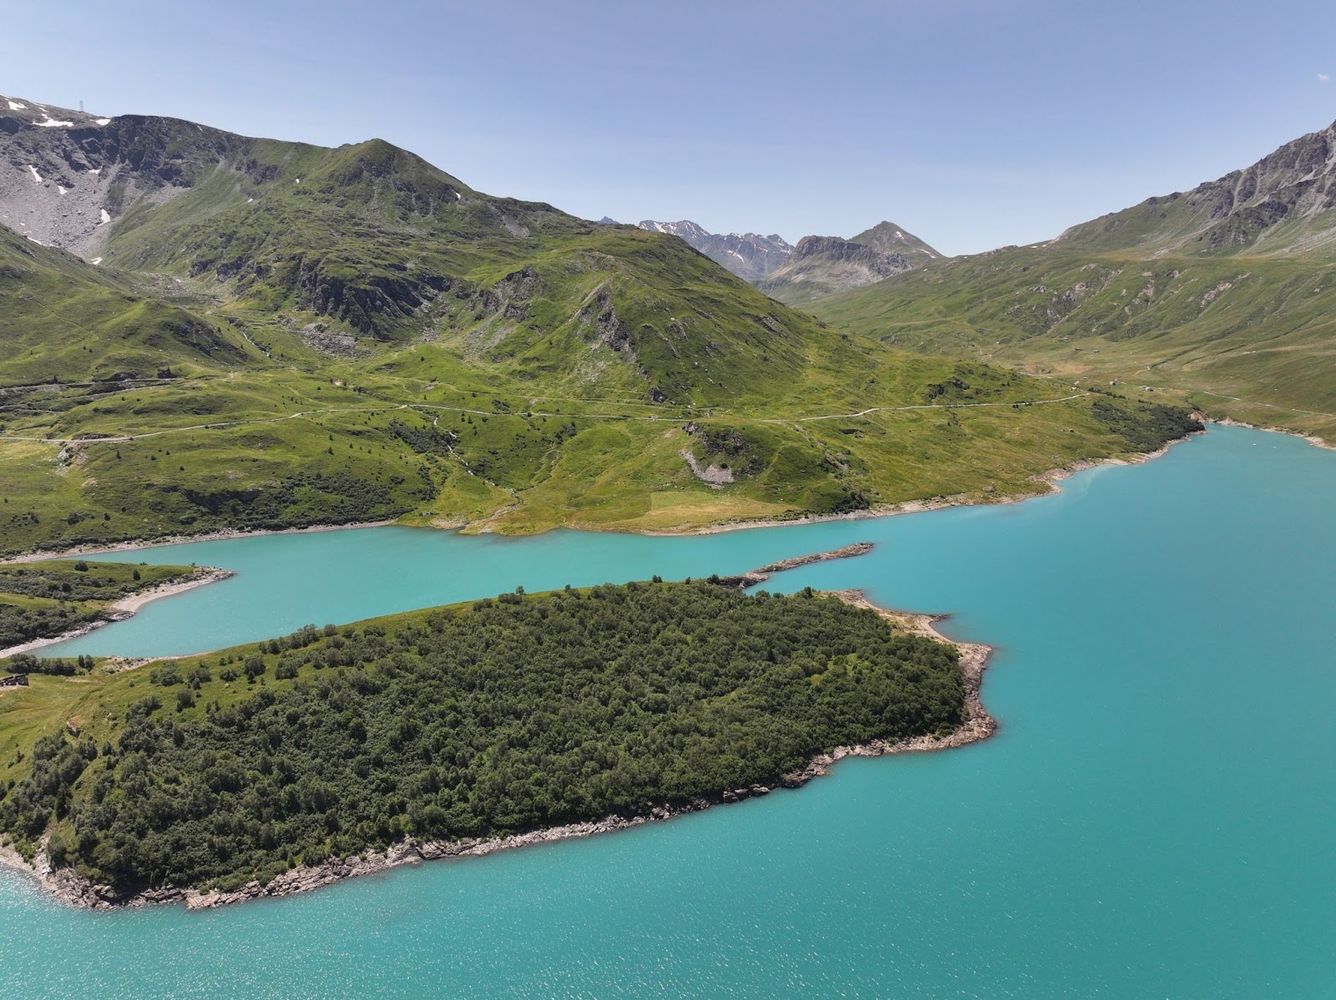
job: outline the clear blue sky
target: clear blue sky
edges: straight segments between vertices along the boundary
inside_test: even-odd
[[[693,219],[714,230],[848,235],[888,217],[950,253],[1049,238],[1069,224],[1220,175],[1336,118],[1336,55],[1336,3],[1179,0],[1152,3],[1073,0],[885,0],[881,2],[729,2],[725,0],[439,3],[386,0],[347,2],[131,0],[46,4],[5,0],[0,46],[0,92],[106,113],[145,112],[175,115],[242,132],[336,145],[377,135],[411,149],[483,191],[548,201],[585,217]]]

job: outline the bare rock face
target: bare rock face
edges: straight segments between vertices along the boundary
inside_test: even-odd
[[[1253,164],[1188,191],[1153,197],[1133,207],[1070,228],[1057,239],[1060,244],[1107,248],[1133,248],[1161,253],[1188,251],[1227,253],[1249,248],[1262,252],[1284,253],[1305,252],[1336,245],[1336,149],[1336,123],[1323,130],[1307,134],[1285,144]]]
[[[134,204],[161,204],[186,191],[203,173],[240,157],[243,140],[228,133],[174,119],[131,115],[110,118],[0,95],[0,223],[37,242],[69,250],[97,263],[111,226]]]
[[[865,268],[868,275],[877,278],[886,277],[910,268],[908,260],[901,254],[876,248],[836,237],[808,236],[800,240],[794,255],[793,263],[795,271],[803,267],[810,268],[813,262],[852,265]]]
[[[683,449],[680,453],[696,478],[716,489],[720,488],[735,481],[734,475],[731,469],[713,464],[703,465],[689,449]]]
[[[891,221],[883,221],[851,238],[851,242],[885,252],[903,256],[911,266],[922,266],[930,261],[942,258],[942,254],[913,234],[907,232]]]
[[[813,297],[868,284],[911,269],[912,265],[903,255],[885,251],[836,237],[808,236],[800,240],[789,263],[774,273],[760,287],[782,299],[785,292],[799,285]]]
[[[759,288],[778,299],[791,303],[807,301],[832,293],[873,283],[903,272],[927,265],[943,256],[921,240],[890,222],[883,222],[849,240],[831,236],[806,236],[799,241],[789,261],[758,284]]]

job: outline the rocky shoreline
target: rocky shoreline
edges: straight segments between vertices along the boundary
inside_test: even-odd
[[[405,840],[383,851],[373,851],[292,869],[263,886],[255,880],[235,891],[167,887],[148,890],[129,897],[120,897],[107,887],[97,886],[69,868],[53,869],[43,850],[30,862],[10,848],[0,846],[0,863],[30,876],[59,902],[79,907],[109,909],[183,902],[188,910],[208,909],[254,899],[283,897],[311,891],[345,879],[382,873],[404,865],[434,860],[483,856],[499,851],[622,830],[764,795],[778,788],[795,789],[828,773],[841,759],[946,750],[987,739],[997,730],[997,723],[984,708],[979,694],[992,647],[950,640],[933,626],[945,616],[895,611],[874,606],[860,590],[823,592],[858,607],[870,608],[900,628],[952,645],[958,650],[965,691],[966,720],[955,730],[942,736],[922,736],[897,741],[875,740],[865,744],[837,747],[813,757],[803,768],[783,775],[774,786],[759,784],[731,789],[678,806],[660,805],[633,817],[613,816],[502,837],[431,841]],[[798,559],[797,566],[840,556],[825,553]]]
[[[166,582],[126,596],[107,605],[102,611],[99,619],[56,636],[33,639],[0,651],[0,659],[22,653],[30,652],[88,634],[107,625],[131,618],[145,605],[155,600],[175,595],[232,577],[233,571],[215,567],[204,567],[185,578]]]
[[[735,576],[721,577],[720,582],[726,585],[746,589],[756,586],[767,581],[774,574],[821,562],[857,557],[870,553],[874,547],[873,542],[857,542],[832,550],[798,556],[780,560]]]

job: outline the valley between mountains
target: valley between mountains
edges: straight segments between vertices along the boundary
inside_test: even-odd
[[[873,336],[885,344],[938,354],[962,353],[982,361],[1197,408],[1213,416],[1298,432],[1331,442],[1336,433],[1336,129],[1336,124],[1287,143],[1255,163],[1184,192],[1149,198],[1139,205],[1072,227],[1052,241],[942,261],[866,287],[842,290],[809,303],[807,308],[833,325]]]

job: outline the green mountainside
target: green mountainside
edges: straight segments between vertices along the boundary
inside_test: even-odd
[[[1154,398],[1189,403],[1211,414],[1336,438],[1336,212],[1336,126],[1298,139],[1251,166],[1185,193],[1157,199],[1072,228],[1050,243],[958,258],[810,304],[810,310],[834,325],[872,335],[889,345],[1022,366],[1027,370],[1107,386],[1113,382]]]
[[[542,204],[484,195],[415,156],[378,140],[333,149],[238,136],[175,119],[131,115],[107,119],[6,98],[0,109],[0,444],[8,473],[0,501],[0,552],[235,527],[266,528],[390,518],[523,533],[561,525],[667,531],[738,519],[838,512],[945,494],[997,495],[1034,489],[1032,476],[1071,461],[1129,453],[1188,425],[1137,402],[1097,396],[988,365],[919,357],[825,324],[766,297],[675,238],[628,227],[597,226]]]
[[[0,227],[0,325],[5,350],[0,358],[0,384],[10,386],[124,376],[155,376],[163,364],[213,368],[219,365],[239,365],[263,356],[238,334],[166,299],[146,294],[124,276],[93,266],[68,253],[29,241],[9,230]]]

